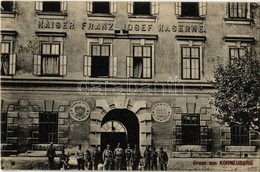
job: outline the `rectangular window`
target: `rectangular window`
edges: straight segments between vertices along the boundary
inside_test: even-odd
[[[42,11],[45,12],[61,12],[61,2],[57,1],[50,1],[46,2],[43,2],[43,4]]]
[[[199,6],[198,4],[200,3],[196,2],[182,2],[181,6],[182,10],[181,8],[182,12],[182,16],[199,16]]]
[[[9,73],[9,64],[10,48],[10,42],[2,42],[1,45],[1,75],[8,75]]]
[[[49,142],[57,143],[58,139],[58,113],[54,113],[47,112],[43,113],[40,113],[39,116],[39,143],[51,143]]]
[[[92,13],[96,13],[109,14],[110,12],[109,8],[110,10],[110,3],[108,2],[93,2],[93,8]]]
[[[92,45],[91,48],[91,76],[96,77],[100,77],[109,76],[109,62],[110,50],[110,46],[108,45]]]
[[[13,11],[14,6],[14,2],[12,1],[1,1],[1,11]]]
[[[230,64],[232,64],[234,60],[239,60],[245,56],[246,52],[245,48],[229,48],[229,56]]]
[[[234,145],[248,145],[249,143],[249,132],[248,128],[247,128],[243,126],[238,125],[234,125],[232,126],[231,127],[231,144]]]
[[[229,2],[228,5],[228,10],[229,18],[247,18],[247,3],[237,2]]]
[[[151,15],[151,3],[149,2],[134,2],[133,7],[133,15]]]
[[[41,71],[42,75],[59,75],[59,68],[60,48],[60,44],[56,43],[48,44],[50,43],[45,43],[41,44],[41,62],[42,66],[41,67]]]
[[[182,118],[182,143],[185,145],[199,145],[200,143],[200,122],[199,115],[183,115]]]
[[[1,113],[1,143],[6,143],[7,133],[7,113]]]
[[[151,73],[152,51],[152,47],[150,46],[134,46],[133,49],[133,55],[132,70],[133,72],[132,77],[135,78],[151,78]]]
[[[200,79],[200,51],[199,47],[182,47],[181,50],[181,56],[182,70],[181,68],[182,75],[182,79],[193,79],[197,80]]]

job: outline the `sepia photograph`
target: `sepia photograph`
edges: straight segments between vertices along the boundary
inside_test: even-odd
[[[245,171],[260,172],[260,2],[254,1],[154,1],[141,0],[131,1],[97,1],[76,0],[56,1],[52,0],[34,1],[11,1],[1,0],[0,20],[1,40],[0,80],[1,112],[1,171],[21,170],[26,171],[48,170],[125,171]]]

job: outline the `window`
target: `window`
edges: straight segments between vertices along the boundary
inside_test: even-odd
[[[176,15],[178,15],[184,17],[194,17],[205,16],[207,13],[207,3],[205,2],[176,2],[175,5],[175,11]]]
[[[63,1],[36,1],[36,6],[35,4],[36,11],[40,12],[55,13],[64,13],[67,9],[67,2]]]
[[[248,11],[247,3],[237,2],[229,2],[228,5],[228,17],[231,18],[247,18],[247,9]]]
[[[197,80],[200,79],[200,51],[199,47],[181,47],[181,69],[182,79],[193,79]]]
[[[7,113],[1,113],[1,143],[6,143],[7,133]]]
[[[34,55],[34,73],[35,75],[50,76],[61,76],[66,75],[66,56],[62,55],[61,54],[61,43],[57,42],[58,43],[42,43],[41,46],[41,54],[39,55]]]
[[[151,74],[152,52],[152,47],[150,46],[133,46],[133,57],[127,57],[127,75],[128,77],[137,78],[151,78]]]
[[[159,3],[157,2],[128,2],[128,13],[132,15],[146,15],[144,16],[151,15],[155,15],[159,13]]]
[[[89,1],[91,2],[87,2],[87,12],[89,12],[95,14],[108,14],[115,13],[117,10],[117,4],[116,2],[100,1],[93,2]]]
[[[111,45],[106,44],[102,45],[97,45],[93,44],[92,43],[91,48],[90,56],[84,56],[84,76],[99,77],[113,77],[117,76],[117,57],[114,57],[110,56],[111,52]]]
[[[14,75],[16,70],[16,56],[15,54],[11,54],[11,42],[2,42],[1,45],[1,62],[0,66],[1,70],[1,75]]]
[[[61,11],[60,6],[61,6],[59,1],[51,1],[53,2],[50,1],[48,2],[43,2],[43,11],[46,12],[60,12]]]
[[[200,144],[200,122],[199,115],[183,115],[182,118],[182,143],[185,145],[196,145]]]
[[[231,126],[231,144],[234,145],[248,145],[249,141],[249,132],[248,128],[245,127],[240,125],[235,125]]]
[[[229,48],[229,57],[230,63],[231,65],[233,61],[237,59],[238,60],[239,60],[244,57],[246,53],[246,49],[244,48]]]
[[[58,139],[58,115],[57,113],[53,113],[47,112],[45,113],[40,113],[39,116],[39,143],[51,143],[49,142],[57,143]]]
[[[1,1],[1,11],[13,11],[14,7],[14,2],[12,1]]]

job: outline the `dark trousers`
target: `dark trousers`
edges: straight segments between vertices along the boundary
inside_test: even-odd
[[[157,161],[155,160],[150,160],[150,170],[154,171],[155,169],[157,172]]]
[[[138,170],[139,160],[133,160],[132,163],[132,170],[137,171]]]
[[[167,171],[167,163],[160,163],[160,170],[163,171]]]
[[[84,160],[82,159],[77,159],[78,169],[78,170],[83,169],[81,170],[85,170],[84,165]]]
[[[93,161],[93,170],[98,170],[98,162]]]
[[[115,170],[121,170],[121,167],[122,159],[115,159]]]
[[[105,158],[104,163],[104,169],[107,170],[112,170],[112,167],[113,159],[109,158]]]
[[[147,159],[146,158],[144,168],[146,171],[150,171],[150,161],[151,160]]]
[[[50,170],[54,170],[54,158],[50,158],[49,156],[48,160],[49,164],[49,168]]]

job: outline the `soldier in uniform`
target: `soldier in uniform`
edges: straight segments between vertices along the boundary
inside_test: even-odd
[[[98,170],[98,164],[100,163],[101,159],[101,152],[98,150],[98,146],[96,146],[95,149],[92,154],[93,166],[94,170]]]
[[[124,151],[123,150],[120,146],[120,143],[118,143],[117,147],[114,151],[115,161],[115,170],[121,170],[122,164],[122,160],[124,155]]]
[[[155,169],[157,172],[157,160],[158,154],[155,149],[154,147],[150,147],[150,159],[151,157],[150,162],[150,170],[154,171]]]
[[[111,149],[110,150],[110,145],[107,145],[107,147],[103,152],[102,156],[104,163],[104,169],[107,170],[112,170],[113,157],[113,153]]]
[[[166,152],[162,150],[164,149],[161,147],[160,146],[159,158],[160,170],[163,171],[167,171],[168,156]]]
[[[81,170],[85,170],[84,165],[84,151],[82,150],[82,146],[83,145],[79,144],[78,149],[75,155],[77,160],[78,168],[78,170],[83,169]]]
[[[150,171],[150,158],[151,160],[149,147],[150,146],[146,146],[146,150],[144,151],[144,155],[143,155],[145,163],[144,167],[146,171]]]
[[[138,171],[138,167],[141,155],[139,150],[138,149],[136,144],[134,147],[134,149],[132,153],[131,161],[132,165],[132,170],[136,171],[137,169]]]
[[[55,148],[53,147],[53,143],[51,143],[47,151],[47,154],[49,165],[50,170],[54,170],[54,158],[56,155]]]
[[[91,152],[88,150],[86,150],[85,155],[85,165],[87,170],[91,170],[92,164],[91,156]]]
[[[132,150],[130,147],[130,144],[127,144],[127,148],[125,150],[125,156],[127,171],[128,171],[132,170],[131,165]]]

